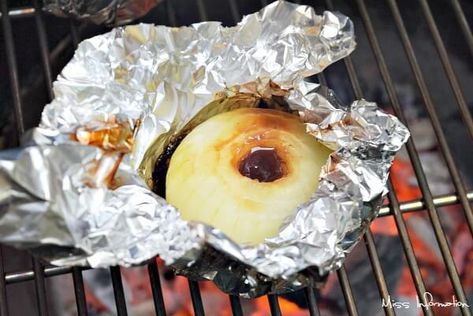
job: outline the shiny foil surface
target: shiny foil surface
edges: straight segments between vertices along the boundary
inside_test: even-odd
[[[326,12],[317,16],[311,7],[276,1],[258,12],[244,17],[236,27],[224,28],[217,22],[205,22],[178,28],[142,24],[117,28],[108,33],[83,41],[54,84],[55,99],[45,107],[40,126],[26,133],[22,149],[0,152],[0,241],[32,252],[56,265],[87,265],[93,267],[139,264],[158,255],[178,272],[192,278],[213,280],[224,291],[247,297],[293,290],[308,284],[316,285],[323,281],[323,275],[341,265],[346,255],[361,237],[381,205],[390,166],[395,154],[408,139],[410,133],[396,118],[379,110],[374,103],[359,99],[347,107],[338,103],[331,90],[305,80],[353,51],[355,47],[353,24],[340,13]],[[257,246],[244,246],[234,243],[218,230],[203,224],[180,220],[179,211],[149,189],[155,161],[176,135],[215,114],[235,108],[257,106],[261,100],[300,115],[309,133],[334,150],[322,172],[319,188],[308,202],[300,206],[281,228],[279,235]]]

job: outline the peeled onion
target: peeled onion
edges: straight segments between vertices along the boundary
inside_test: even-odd
[[[306,132],[305,127],[296,116],[276,110],[246,108],[231,111],[214,116],[198,126],[185,137],[172,156],[166,178],[166,200],[180,210],[183,219],[202,222],[218,228],[236,242],[243,244],[257,244],[277,234],[284,219],[293,214],[298,206],[308,201],[310,196],[317,190],[319,174],[331,151]]]

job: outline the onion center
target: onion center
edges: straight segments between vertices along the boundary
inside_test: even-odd
[[[255,147],[240,161],[239,168],[239,172],[244,176],[260,182],[272,182],[284,176],[284,169],[283,162],[274,148],[262,147]]]

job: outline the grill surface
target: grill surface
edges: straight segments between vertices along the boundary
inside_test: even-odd
[[[462,207],[469,230],[473,233],[473,215],[470,203],[473,198],[473,193],[467,189],[453,155],[429,88],[415,52],[402,15],[405,14],[395,0],[385,0],[387,6],[403,48],[406,57],[424,106],[429,118],[453,185],[455,192],[447,195],[433,196],[412,138],[406,147],[423,199],[409,202],[400,202],[390,181],[389,204],[381,209],[380,215],[394,218],[399,236],[417,294],[421,302],[428,306],[424,296],[426,289],[407,228],[404,215],[408,212],[426,211],[442,256],[457,301],[468,302],[451,253],[451,249],[441,223],[439,213],[441,207],[458,204]],[[28,1],[24,7],[9,6],[6,0],[0,0],[2,28],[11,96],[10,104],[14,106],[17,134],[21,135],[27,126],[24,117],[27,110],[22,99],[12,25],[12,19],[33,19],[37,35],[47,100],[53,99],[52,82],[54,77],[50,62],[69,46],[76,47],[86,26],[70,20],[68,35],[53,49],[49,50],[44,18],[39,0]],[[0,250],[0,276],[0,302],[0,316],[8,315],[7,285],[34,279],[37,302],[36,309],[39,315],[48,315],[45,281],[47,277],[72,273],[78,315],[88,314],[81,268],[46,267],[34,258],[31,270],[12,273],[4,273],[4,263],[6,259]],[[426,23],[436,49],[447,80],[443,88],[452,92],[458,112],[470,137],[467,141],[470,147],[473,134],[473,120],[458,79],[428,1],[419,0],[421,23]],[[357,0],[352,3],[353,11],[361,20],[365,30],[358,28],[357,34],[365,33],[384,86],[392,110],[405,124],[407,120],[401,105],[392,75],[389,70],[368,7],[364,0]],[[195,22],[188,11],[197,10],[199,20],[219,19],[209,14],[210,1],[201,0],[185,2],[176,0],[164,2],[156,8],[161,23],[175,26]],[[390,295],[371,229],[365,235],[363,239],[381,300],[389,301]],[[469,53],[473,57],[473,35],[459,0],[453,0],[448,5],[453,12],[457,23]],[[157,263],[153,261],[147,265],[151,284],[156,315],[166,315]],[[357,306],[364,302],[355,300],[347,270],[343,266],[337,273],[349,315],[358,315]],[[111,267],[110,272],[118,315],[127,315],[127,306],[119,267]],[[357,98],[363,98],[364,90],[351,56],[343,60],[345,74],[349,79],[353,94]],[[239,7],[249,6],[249,1],[230,0],[218,4],[221,14],[226,10],[227,24],[233,24],[240,20],[242,14]],[[204,315],[205,305],[200,294],[198,282],[188,281],[195,315]],[[316,290],[307,287],[305,294],[310,315],[319,315]],[[282,315],[278,303],[278,295],[267,295],[271,315]],[[243,315],[240,299],[235,296],[229,296],[231,309],[234,315]],[[316,2],[327,9],[344,11],[329,0]],[[384,311],[386,315],[395,315],[395,308],[386,304]],[[471,315],[471,310],[466,306],[458,308],[462,315]],[[251,4],[251,12],[268,3],[264,0],[257,4]],[[322,83],[326,83],[328,79],[322,73],[317,79]],[[423,307],[424,314],[433,315],[431,308]],[[314,5],[309,0],[307,4]]]

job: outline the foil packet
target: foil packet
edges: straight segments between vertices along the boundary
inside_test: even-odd
[[[252,298],[267,293],[279,293],[321,283],[325,274],[341,266],[346,255],[360,238],[380,208],[391,163],[395,154],[408,139],[410,133],[396,118],[379,110],[374,103],[359,99],[347,107],[341,104],[330,89],[305,80],[332,63],[350,54],[355,47],[352,21],[340,13],[326,12],[317,16],[311,7],[279,1],[243,18],[237,26],[227,28],[216,22],[205,22],[178,28],[143,24],[117,28],[108,33],[83,41],[54,84],[55,99],[45,107],[40,125],[25,136],[22,149],[0,153],[0,242],[26,249],[55,265],[79,265],[97,267],[140,264],[158,255],[177,272],[191,278],[212,280],[225,292]],[[233,242],[217,229],[203,224],[181,220],[178,210],[152,191],[153,173],[157,160],[177,136],[215,114],[240,107],[256,107],[262,104],[298,114],[306,125],[307,131],[334,151],[321,173],[319,188],[308,202],[300,206],[281,228],[279,235],[256,246],[243,246]]]
[[[86,20],[98,24],[108,24],[123,25],[145,15],[161,1],[159,0],[46,0],[42,2],[44,10],[57,16],[64,17],[72,17],[81,20]]]

